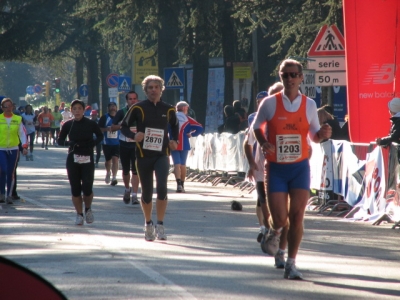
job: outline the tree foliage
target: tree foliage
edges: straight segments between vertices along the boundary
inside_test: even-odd
[[[122,73],[129,74],[131,70],[133,48],[137,46],[156,50],[159,56],[161,67],[183,64],[195,64],[194,74],[201,74],[199,81],[194,81],[193,91],[203,91],[206,78],[204,61],[210,57],[224,57],[224,62],[237,61],[252,61],[253,32],[261,29],[264,38],[269,44],[262,50],[263,54],[278,60],[290,56],[306,57],[307,52],[322,24],[336,24],[341,30],[343,21],[341,0],[216,0],[57,0],[5,0],[0,2],[0,59],[6,61],[20,61],[38,63],[54,60],[83,60],[87,71],[85,76],[90,79],[93,90],[98,92],[99,76],[104,86],[104,79],[107,68]],[[75,74],[77,87],[82,82],[83,74]],[[204,93],[200,92],[199,101],[204,104]],[[227,98],[231,97],[229,91],[224,91]],[[107,63],[98,63],[105,59]]]

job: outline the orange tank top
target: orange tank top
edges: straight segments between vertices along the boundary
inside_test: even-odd
[[[276,96],[276,110],[274,115],[270,121],[268,121],[268,142],[275,146],[275,153],[269,154],[268,152],[266,157],[268,161],[279,163],[293,163],[308,159],[308,148],[307,137],[310,125],[307,119],[306,108],[306,104],[307,100],[305,95],[302,95],[299,109],[295,112],[289,112],[284,108],[282,93],[278,93]]]

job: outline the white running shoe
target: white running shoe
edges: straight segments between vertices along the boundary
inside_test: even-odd
[[[281,233],[279,233],[271,228],[270,229],[264,236],[261,241],[261,248],[263,252],[273,256],[278,252],[279,248],[280,237]]]
[[[275,264],[274,266],[279,269],[283,269],[285,266],[285,256],[284,258],[285,253],[282,251],[280,250],[279,249],[274,258],[275,260]]]
[[[136,205],[141,203],[139,202],[138,199],[137,195],[133,195],[131,196],[132,200],[132,205]]]
[[[84,219],[82,215],[78,214],[77,214],[76,218],[75,225],[83,225],[84,223]]]
[[[303,275],[297,270],[295,265],[294,263],[287,267],[285,265],[284,278],[287,279],[303,279]]]
[[[85,214],[86,223],[89,224],[94,222],[94,217],[91,209],[88,209],[88,210]]]
[[[105,183],[108,184],[110,183],[111,172],[107,172],[105,179]]]
[[[154,226],[153,224],[149,225],[146,224],[144,228],[145,236],[145,240],[148,241],[154,241],[156,237],[155,235],[155,231]]]
[[[167,235],[165,234],[164,227],[163,225],[157,224],[155,228],[156,234],[157,239],[162,240],[167,240]]]

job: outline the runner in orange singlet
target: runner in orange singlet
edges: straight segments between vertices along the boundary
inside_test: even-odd
[[[262,241],[267,254],[274,255],[278,252],[281,232],[289,220],[288,243],[288,256],[285,267],[284,278],[289,279],[302,279],[303,275],[296,269],[295,260],[303,235],[303,221],[306,205],[309,198],[310,180],[309,151],[307,135],[311,141],[318,143],[331,137],[331,127],[325,124],[320,128],[315,101],[299,93],[299,86],[303,79],[302,66],[297,60],[287,59],[281,63],[279,72],[284,88],[282,92],[266,98],[261,104],[258,110],[256,119],[253,126],[255,135],[267,158],[267,164],[268,206],[271,214],[270,221],[271,228]],[[261,126],[267,121],[267,139],[263,133]]]

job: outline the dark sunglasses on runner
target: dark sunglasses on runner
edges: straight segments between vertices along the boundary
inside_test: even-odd
[[[290,76],[292,78],[300,77],[302,74],[303,73],[293,72],[281,72],[280,74],[282,78],[286,79]]]

